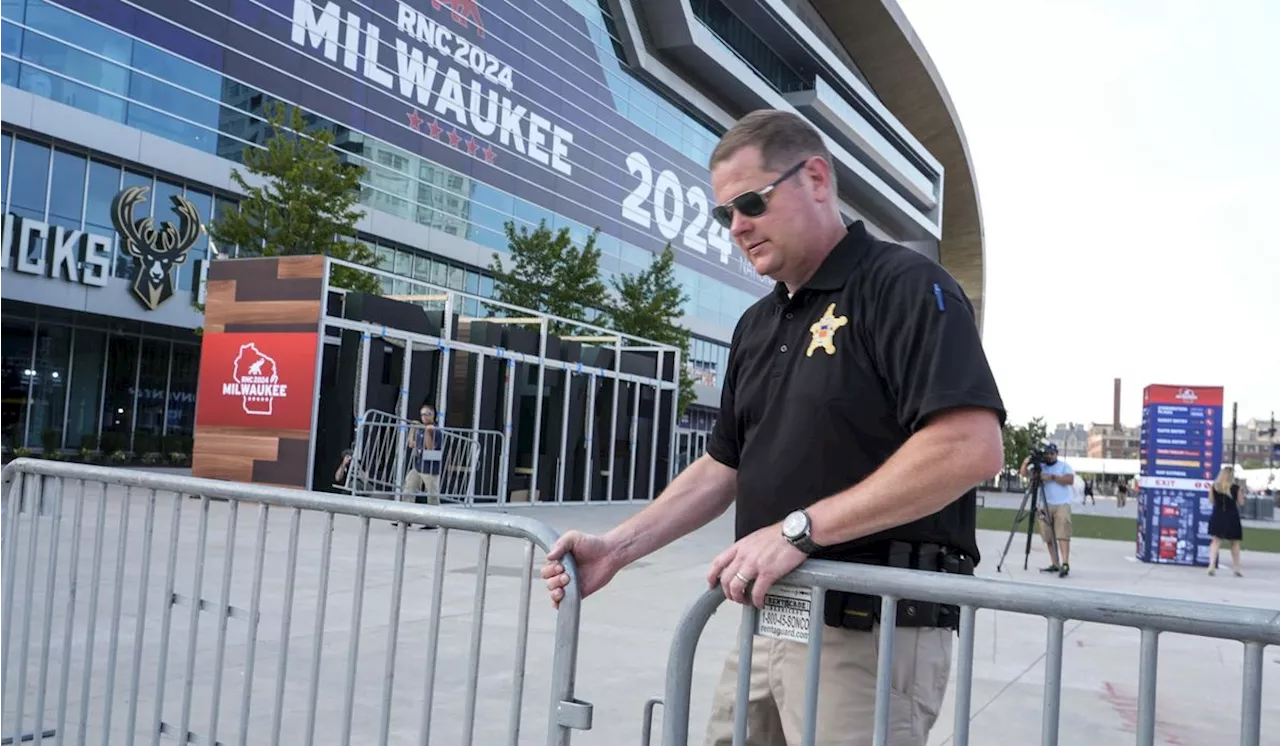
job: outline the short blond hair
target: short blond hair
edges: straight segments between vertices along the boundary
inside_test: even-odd
[[[833,184],[835,177],[833,159],[817,129],[805,119],[794,113],[775,109],[765,109],[751,112],[742,118],[724,134],[712,152],[709,163],[710,170],[746,147],[757,147],[760,151],[764,168],[769,171],[782,172],[804,158],[820,156],[831,166]]]

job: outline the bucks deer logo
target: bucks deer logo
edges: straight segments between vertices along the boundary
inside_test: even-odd
[[[201,222],[196,208],[193,203],[181,196],[171,196],[172,209],[180,218],[178,226],[166,221],[157,228],[151,217],[134,220],[134,210],[137,204],[145,201],[149,187],[137,186],[122,190],[112,201],[112,222],[121,236],[124,249],[134,259],[135,275],[132,287],[134,294],[146,309],[153,310],[173,296],[175,280],[174,272],[177,266],[185,261],[189,251],[199,238]]]

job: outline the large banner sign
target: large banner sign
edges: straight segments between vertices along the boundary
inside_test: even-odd
[[[1208,562],[1208,523],[1212,510],[1209,488],[1221,464],[1223,389],[1219,387],[1196,387],[1152,385],[1145,388],[1141,431],[1137,556],[1141,561],[1206,566]]]
[[[609,87],[605,69],[624,80],[613,59],[601,60],[585,18],[560,0],[525,5],[509,0],[203,0],[58,0],[65,5],[340,123],[388,142],[635,245],[656,251],[670,242],[679,262],[757,295],[772,287],[735,251],[727,231],[709,217],[714,203],[706,167],[678,150],[680,121],[670,122],[676,130],[657,138],[631,121],[633,116],[660,117],[637,98],[626,96],[634,81]]]

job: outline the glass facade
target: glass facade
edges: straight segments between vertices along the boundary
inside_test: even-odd
[[[194,424],[200,341],[193,331],[5,301],[2,325],[3,365],[2,434],[4,447],[11,451],[24,447],[45,450],[99,450],[108,457],[119,451],[159,455],[168,462],[171,454],[189,455]]]
[[[153,216],[155,205],[161,205],[162,214],[154,217],[162,219],[171,195],[182,195],[196,206],[201,215],[211,215],[236,203],[206,187],[167,177],[138,165],[120,163],[61,146],[57,146],[5,132],[0,140],[3,163],[2,167],[4,211],[21,217],[47,221],[51,224],[108,237],[116,237],[110,214],[111,200],[121,189],[132,186],[145,186],[151,189],[151,196],[134,212],[137,218]],[[202,234],[179,269],[177,290],[189,295],[193,287],[196,262],[208,258],[208,235]],[[132,281],[135,264],[121,248],[118,240],[113,240],[113,276]],[[28,249],[32,252],[44,251],[38,238]]]
[[[152,438],[165,434],[189,437],[194,415],[194,382],[198,372],[199,341],[190,331],[152,324],[150,334],[177,334],[183,341],[173,341],[173,352],[155,340],[137,341],[137,324],[96,316],[4,301],[4,400],[3,447],[43,448],[46,431],[58,432],[58,448],[80,449],[83,437],[106,437],[109,445],[128,444],[116,449],[148,454]],[[112,238],[114,255],[112,265],[115,277],[132,281],[135,264],[120,246],[109,214],[112,197],[126,186],[150,186],[159,197],[180,193],[193,202],[204,216],[235,207],[235,200],[206,186],[168,178],[138,164],[128,164],[6,132],[0,135],[0,174],[5,212]],[[402,275],[489,297],[493,294],[493,279],[478,270],[384,240],[361,234],[360,239],[376,251],[384,268]],[[208,256],[208,237],[202,235],[178,274],[180,292],[189,298],[193,289],[195,262]],[[387,293],[410,293],[407,281],[385,280],[384,288]],[[220,247],[220,252],[232,257],[250,255],[238,247]],[[170,368],[175,371],[182,389],[175,391],[167,382]],[[471,299],[463,312],[478,316],[480,303]],[[158,200],[150,199],[140,207],[136,217]],[[42,244],[33,242],[30,252],[44,251]],[[79,372],[67,370],[71,359]]]
[[[273,95],[48,0],[3,0],[2,79],[8,85],[238,163],[246,148],[259,147],[268,133],[264,113]],[[199,363],[195,339],[178,340],[136,330],[98,328],[110,319],[47,319],[32,311],[5,332],[5,446],[40,448],[46,432],[59,432],[59,448],[78,448],[85,437],[123,438],[134,452],[152,436],[190,432],[174,401],[171,374],[194,376]],[[503,223],[568,229],[575,243],[584,243],[592,228],[521,197],[504,182],[485,183],[394,144],[309,112],[309,126],[329,130],[343,159],[365,167],[360,193],[362,205],[503,253],[507,250]],[[5,126],[1,174],[5,212],[111,237],[110,201],[124,187],[146,184],[153,192],[141,210],[165,210],[168,195],[185,195],[205,217],[235,208],[235,195],[67,144],[42,142],[38,133],[16,133]],[[600,103],[614,108],[631,124],[698,164],[705,164],[719,136],[715,129],[641,82],[626,66],[608,3],[598,0],[566,0],[566,7],[584,20],[594,58],[569,64],[600,66],[605,83]],[[360,239],[375,249],[384,270],[489,297],[494,284],[484,267],[466,265],[376,236],[361,234]],[[679,263],[675,271],[688,297],[683,313],[729,330],[758,295]],[[645,270],[653,258],[650,250],[601,232],[597,237],[603,279]],[[694,339],[687,364],[699,382],[718,388],[727,358],[727,340]],[[199,261],[209,256],[208,236],[203,234],[178,273],[176,291],[189,298]],[[131,281],[135,265],[114,240],[112,275]],[[721,4],[696,4],[704,21],[727,33],[717,14]],[[386,293],[406,293],[407,282],[385,279]],[[221,255],[242,256],[240,247],[219,246]],[[71,359],[87,361],[83,371],[66,370]],[[479,303],[472,301],[463,313],[479,314]],[[758,68],[768,60],[756,54],[751,61]]]

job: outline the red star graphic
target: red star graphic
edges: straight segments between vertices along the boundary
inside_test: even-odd
[[[459,144],[462,138],[455,130],[451,130],[448,134],[448,138],[451,145],[456,148]]]
[[[412,110],[407,114],[409,126],[416,131],[421,131],[421,125],[423,120],[416,110]]]
[[[490,145],[486,145],[482,152],[485,159],[488,163],[492,163],[497,155]]]
[[[468,138],[466,142],[466,148],[469,154],[470,155],[474,156],[479,147],[478,143],[472,138]]]
[[[434,118],[428,126],[431,138],[437,138],[441,136],[442,128]]]

